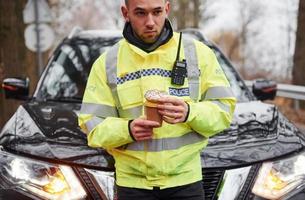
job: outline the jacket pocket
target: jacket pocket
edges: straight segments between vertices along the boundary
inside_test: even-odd
[[[139,106],[143,104],[143,96],[141,90],[142,89],[138,86],[130,86],[128,87],[124,87],[118,88],[118,96],[122,109],[127,109],[132,107]]]

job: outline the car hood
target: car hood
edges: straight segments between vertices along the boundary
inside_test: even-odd
[[[77,119],[77,114],[80,109],[80,104],[48,102],[29,102],[19,108],[3,129],[0,136],[0,144],[6,149],[49,159],[53,159],[98,167],[102,167],[113,168],[114,161],[110,155],[103,149],[93,148],[88,147],[86,137],[78,126]],[[232,167],[236,165],[247,164],[269,159],[280,156],[300,150],[305,146],[304,140],[301,134],[296,127],[292,124],[272,105],[259,102],[237,103],[233,121],[230,128],[209,139],[209,145],[201,154],[203,166],[208,167]]]
[[[303,134],[279,112],[276,106],[258,101],[252,101],[254,102],[238,103],[236,106],[233,119],[230,128],[210,138],[208,146],[201,155],[203,166],[212,167],[232,167],[262,161],[268,160],[303,150],[305,146],[305,139]]]
[[[77,114],[80,109],[80,104],[56,102],[31,102],[19,107],[13,116],[4,127],[0,136],[0,145],[9,150],[49,159],[54,159],[66,162],[70,162],[92,166],[99,167],[113,168],[114,163],[113,159],[105,150],[97,148],[91,148],[87,146],[87,142],[86,135],[81,130],[78,125]]]

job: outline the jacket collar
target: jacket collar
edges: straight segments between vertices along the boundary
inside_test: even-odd
[[[162,30],[160,35],[156,41],[157,42],[151,43],[153,44],[143,42],[142,40],[135,36],[131,26],[130,23],[126,22],[124,27],[123,34],[124,37],[128,42],[129,43],[139,48],[147,53],[149,53],[155,50],[160,46],[166,43],[171,39],[173,35],[173,30],[170,21],[167,19],[166,18],[165,24]]]

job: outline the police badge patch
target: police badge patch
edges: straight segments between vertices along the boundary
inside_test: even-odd
[[[177,96],[180,97],[185,96],[189,96],[189,90],[188,86],[187,88],[171,88],[170,86],[169,90],[169,94],[173,96]]]

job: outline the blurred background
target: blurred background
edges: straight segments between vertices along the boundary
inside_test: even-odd
[[[208,38],[217,44],[231,61],[245,80],[252,80],[258,78],[264,78],[274,80],[279,83],[291,84],[305,86],[305,0],[258,0],[254,1],[246,0],[170,0],[171,4],[170,18],[175,30],[192,27],[201,29]],[[77,26],[87,29],[117,29],[122,30],[124,23],[120,13],[121,0],[0,0],[0,82],[6,77],[30,77],[30,93],[33,93],[39,77],[54,47]],[[270,103],[276,103],[282,112],[292,121],[304,127],[305,121],[305,101],[299,101],[296,107],[294,99],[278,97]],[[22,101],[5,99],[0,87],[0,129]],[[43,45],[38,52],[33,41],[35,41],[35,22],[41,27],[41,39]],[[40,19],[35,21],[33,13],[38,10]]]

